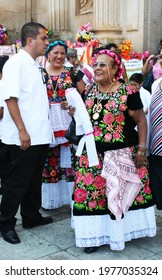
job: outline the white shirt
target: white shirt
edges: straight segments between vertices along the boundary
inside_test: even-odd
[[[2,80],[0,80],[0,107],[1,109],[4,105],[4,102],[2,96],[3,98],[2,93]],[[2,119],[4,118],[1,118],[0,121],[0,141],[2,138]]]
[[[139,93],[140,91],[140,97],[143,104],[143,110],[146,111],[149,107],[151,99],[151,95],[149,91],[148,91],[142,87],[141,86]]]
[[[42,75],[36,63],[30,55],[24,50],[20,50],[20,53],[16,54],[5,63],[3,70],[3,100],[7,100],[11,97],[16,97],[18,101],[18,105],[20,110],[21,116],[25,125],[26,129],[30,136],[31,140],[31,145],[47,144],[51,142],[52,131],[49,119],[49,106],[47,94],[46,87],[42,80]],[[4,109],[3,123],[2,138],[2,142],[9,144],[13,144],[20,145],[20,142],[18,130],[9,113],[6,103],[5,102]]]

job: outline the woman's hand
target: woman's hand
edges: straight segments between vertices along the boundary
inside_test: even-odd
[[[137,150],[135,161],[135,164],[136,168],[141,168],[144,164],[146,161],[146,156],[145,152],[140,152],[142,151]]]
[[[71,105],[69,105],[67,101],[62,101],[61,104],[61,109],[66,110],[68,110],[69,115],[72,117],[74,114],[76,109],[74,109],[76,108]]]
[[[61,104],[61,109],[68,110],[68,108],[69,106],[67,101],[62,101]]]
[[[72,106],[69,106],[69,108],[68,112],[71,117],[73,117],[76,110],[76,108]]]

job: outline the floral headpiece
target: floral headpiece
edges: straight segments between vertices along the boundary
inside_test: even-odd
[[[121,65],[121,60],[120,58],[116,53],[106,49],[102,49],[104,50],[101,50],[98,52],[99,53],[94,55],[92,65],[93,65],[96,60],[98,56],[99,55],[106,54],[110,57],[113,58],[118,67],[118,70],[116,74],[116,79],[118,79],[123,75],[121,74],[125,71],[124,70]]]
[[[7,38],[8,38],[7,33],[7,28],[4,26],[0,24],[0,45],[2,45],[6,44]]]
[[[46,50],[46,58],[48,54],[52,49],[52,48],[58,45],[63,46],[65,48],[66,54],[67,52],[68,47],[66,43],[67,42],[65,42],[61,40],[57,40],[49,44]]]

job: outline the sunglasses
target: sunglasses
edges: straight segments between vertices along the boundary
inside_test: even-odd
[[[93,64],[93,68],[98,68],[96,67],[103,68],[109,65],[108,63],[104,62],[97,63],[97,62]]]

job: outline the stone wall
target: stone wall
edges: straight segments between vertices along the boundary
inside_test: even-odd
[[[159,42],[162,37],[162,27],[161,23],[162,13],[162,0],[92,0],[11,0],[0,0],[0,23],[6,26],[9,32],[9,38],[8,43],[14,43],[16,39],[19,39],[20,31],[21,26],[26,22],[31,20],[40,22],[53,31],[53,39],[58,38],[75,40],[75,36],[78,28],[82,25],[89,21],[93,27],[93,31],[98,39],[99,38],[102,42],[113,42],[119,44],[125,39],[132,40],[133,44],[134,50],[140,52],[147,49],[151,52],[156,52],[159,46]]]

